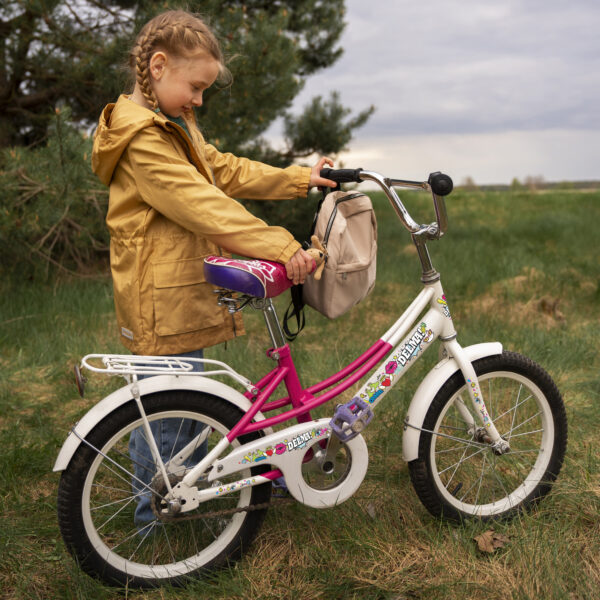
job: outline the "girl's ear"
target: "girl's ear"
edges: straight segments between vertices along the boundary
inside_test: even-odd
[[[162,51],[156,51],[152,56],[150,60],[149,67],[150,73],[153,79],[160,80],[164,72],[165,67],[167,62],[167,58],[166,54]]]

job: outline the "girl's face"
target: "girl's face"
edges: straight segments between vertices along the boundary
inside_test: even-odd
[[[169,55],[162,51],[157,51],[150,60],[150,71],[152,78],[152,86],[162,112],[172,117],[181,117],[185,111],[202,105],[202,93],[213,84],[219,74],[220,68],[219,62],[208,54],[201,54],[192,58],[182,58]]]

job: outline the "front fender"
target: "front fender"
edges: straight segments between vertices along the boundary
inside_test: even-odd
[[[141,379],[138,383],[141,396],[161,391],[174,390],[190,390],[204,392],[221,398],[233,404],[245,412],[251,407],[251,402],[241,393],[225,384],[210,378],[198,375],[177,376],[169,375],[163,375]],[[133,399],[130,386],[126,385],[107,396],[91,408],[75,426],[69,434],[62,447],[53,468],[53,471],[61,471],[66,469],[72,457],[85,436],[104,418],[119,407]],[[255,417],[255,421],[264,420],[264,416],[259,412]],[[268,435],[272,430],[268,427],[265,431]]]
[[[403,436],[403,459],[408,462],[418,458],[418,449],[421,430],[426,414],[433,400],[441,387],[460,368],[454,358],[449,358],[441,361],[429,372],[416,391],[411,401],[405,421],[412,426],[405,425]],[[469,346],[464,349],[467,359],[471,362],[487,356],[502,354],[502,344],[498,342],[491,342]]]

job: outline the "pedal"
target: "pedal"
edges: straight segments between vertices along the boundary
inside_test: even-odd
[[[346,442],[352,439],[362,432],[372,419],[373,413],[371,409],[367,403],[359,398],[354,398],[347,403],[337,405],[333,416],[330,423],[333,432],[342,442]]]

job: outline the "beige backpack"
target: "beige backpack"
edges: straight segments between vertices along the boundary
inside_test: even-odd
[[[324,199],[315,217],[313,232],[326,249],[327,253],[326,263],[320,278],[308,277],[304,284],[302,294],[304,303],[331,319],[339,317],[367,296],[374,287],[376,275],[377,231],[376,219],[370,198],[363,193],[339,191],[329,192]]]

